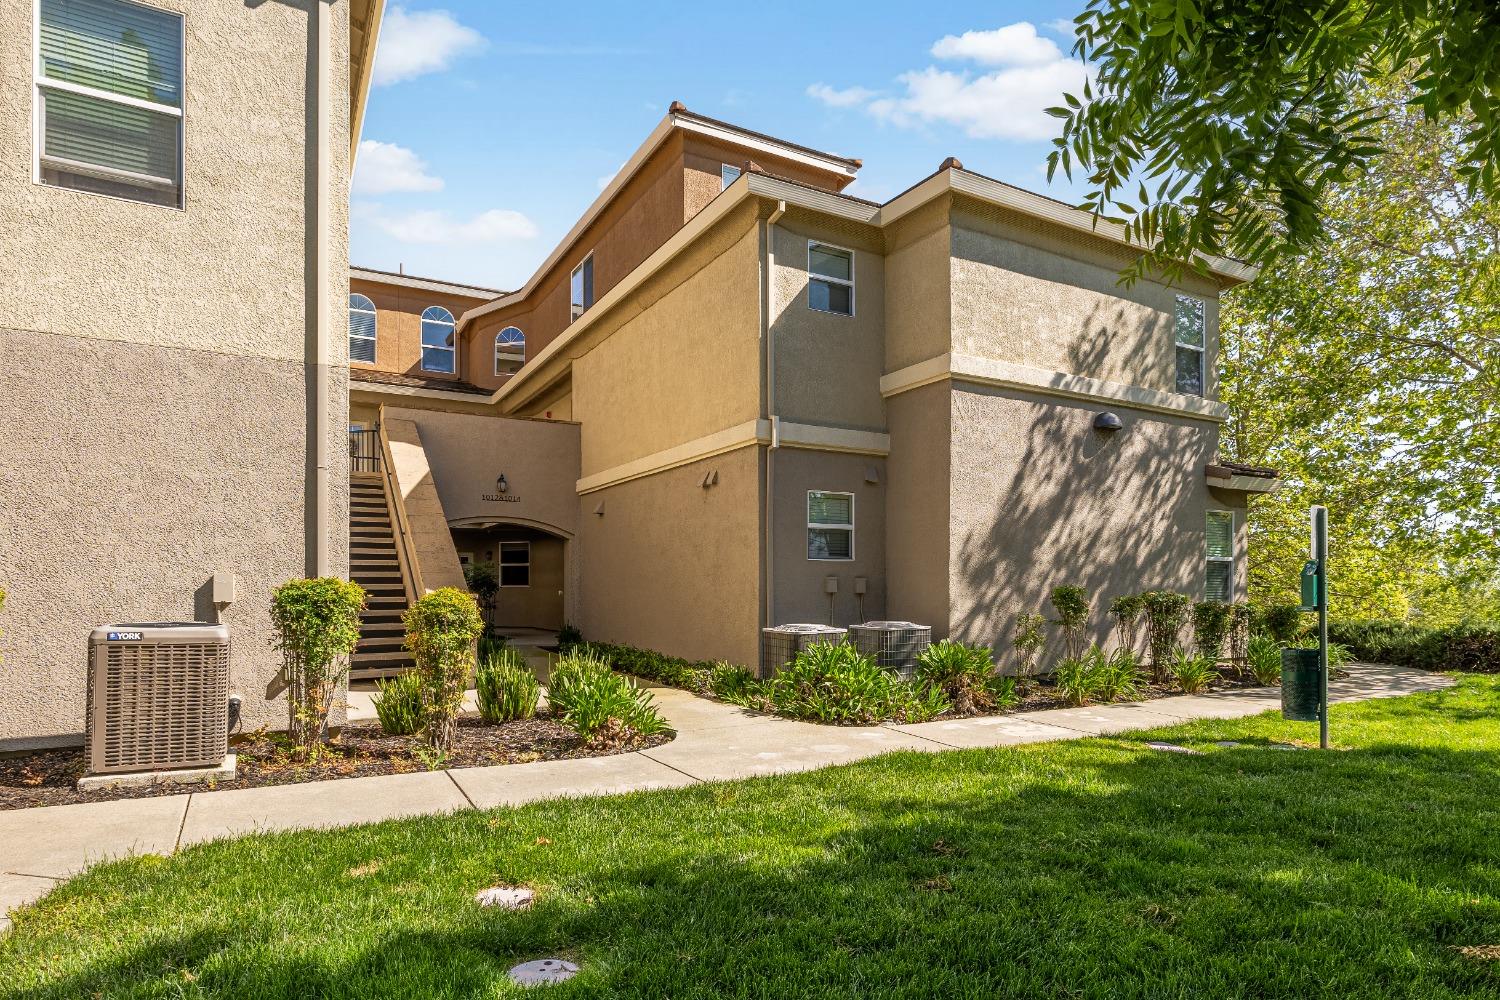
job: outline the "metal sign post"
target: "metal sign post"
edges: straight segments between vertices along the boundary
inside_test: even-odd
[[[1320,748],[1327,749],[1329,745],[1329,705],[1328,692],[1329,672],[1328,649],[1328,581],[1327,577],[1328,541],[1327,507],[1318,505],[1311,507],[1312,557],[1316,564],[1316,608],[1318,616],[1320,690]]]

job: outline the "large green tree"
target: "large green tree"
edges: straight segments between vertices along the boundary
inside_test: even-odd
[[[1335,602],[1346,615],[1414,615],[1436,620],[1493,615],[1500,545],[1500,207],[1467,183],[1468,139],[1474,125],[1464,114],[1435,123],[1420,109],[1418,83],[1405,76],[1362,86],[1351,99],[1374,111],[1373,139],[1390,152],[1374,168],[1323,192],[1316,206],[1326,235],[1305,254],[1279,256],[1256,281],[1228,296],[1223,313],[1223,398],[1234,412],[1225,437],[1225,450],[1240,460],[1280,467],[1287,483],[1279,495],[1256,501],[1252,513],[1252,589],[1265,597],[1289,595],[1306,545],[1306,508],[1309,503],[1327,503],[1335,533]]]
[[[1132,276],[1160,268],[1171,272],[1202,254],[1225,255],[1263,264],[1285,249],[1306,250],[1324,234],[1320,204],[1332,190],[1369,170],[1387,150],[1378,121],[1382,108],[1365,100],[1362,82],[1410,67],[1413,105],[1429,123],[1466,122],[1451,148],[1453,178],[1468,192],[1500,191],[1500,4],[1493,0],[1090,0],[1077,19],[1076,53],[1095,67],[1093,83],[1052,112],[1064,121],[1048,168],[1082,172],[1091,187],[1084,204],[1102,216],[1124,222],[1146,251]]]

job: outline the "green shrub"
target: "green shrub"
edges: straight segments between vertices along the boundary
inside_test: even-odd
[[[499,586],[498,569],[493,562],[475,562],[463,566],[466,587],[480,602],[487,603],[493,601],[498,593]]]
[[[1303,614],[1296,605],[1284,604],[1274,605],[1257,606],[1252,609],[1252,630],[1269,636],[1285,648],[1294,644],[1306,625]]]
[[[697,693],[708,693],[710,676],[713,664],[701,662],[697,663],[653,651],[629,646],[598,643],[589,643],[586,648],[610,661],[615,669],[646,679]]]
[[[487,633],[480,637],[477,644],[477,661],[482,664],[499,656],[508,649],[508,639],[503,636],[493,636]]]
[[[567,654],[574,647],[583,643],[584,638],[580,630],[575,626],[566,622],[558,634],[558,646],[560,654]]]
[[[1430,628],[1403,622],[1360,620],[1335,620],[1330,622],[1330,638],[1348,647],[1354,659],[1436,671],[1461,671],[1481,673],[1500,673],[1500,626],[1468,623],[1435,628]]]
[[[1144,680],[1137,654],[1129,648],[1119,647],[1106,657],[1100,651],[1090,662],[1097,674],[1095,689],[1098,698],[1107,702],[1136,699],[1141,695]]]
[[[718,661],[709,670],[708,690],[715,696],[730,702],[740,703],[758,693],[758,682],[750,670],[743,666],[725,661]]]
[[[1018,616],[1012,643],[1018,656],[1017,671],[1017,683],[1023,691],[1030,683],[1035,674],[1037,662],[1046,640],[1046,620],[1043,615],[1034,613],[1023,613]]]
[[[420,731],[422,722],[421,678],[415,671],[407,670],[390,679],[377,681],[377,691],[373,703],[381,728],[385,733],[395,736],[410,736]]]
[[[929,646],[919,657],[915,674],[918,684],[941,691],[956,713],[969,715],[993,710],[996,706],[989,684],[995,672],[990,649],[945,639]]]
[[[495,723],[532,718],[535,714],[540,693],[539,682],[518,651],[511,649],[503,649],[496,653],[479,661],[476,677],[476,694],[480,715],[486,722]]]
[[[997,673],[991,675],[987,682],[986,687],[995,712],[1004,712],[1014,709],[1020,703],[1020,693],[1017,678],[1010,676]]]
[[[1279,684],[1281,679],[1281,645],[1268,635],[1254,635],[1249,639],[1247,660],[1249,668],[1259,684],[1266,686],[1273,686]]]
[[[1251,636],[1250,624],[1251,620],[1250,608],[1248,604],[1241,602],[1230,605],[1230,621],[1228,637],[1229,655],[1234,662],[1242,666],[1247,662],[1249,654],[1249,643]]]
[[[1195,649],[1199,655],[1215,662],[1222,658],[1224,647],[1231,625],[1231,605],[1215,602],[1199,602],[1193,606],[1191,620]]]
[[[1078,706],[1087,704],[1099,696],[1099,674],[1096,655],[1100,651],[1093,645],[1081,655],[1066,657],[1058,663],[1053,678],[1058,695],[1067,703]]]
[[[1219,676],[1215,663],[1206,656],[1189,654],[1186,650],[1179,649],[1174,652],[1172,663],[1172,675],[1179,689],[1188,694],[1200,693],[1208,688]]]
[[[1116,633],[1120,646],[1133,652],[1137,650],[1140,630],[1145,609],[1145,597],[1140,594],[1119,595],[1111,601],[1108,612],[1114,620]]]
[[[458,713],[469,677],[474,668],[476,641],[485,628],[473,596],[455,588],[440,588],[424,595],[405,612],[406,646],[412,653],[421,682],[423,709],[423,732],[433,754],[440,758],[451,751]]]
[[[349,659],[360,639],[360,614],[365,605],[365,593],[358,584],[332,577],[292,580],[273,590],[270,615],[276,634],[275,644],[283,654],[285,678],[288,682],[289,736],[299,756],[309,758],[318,755],[332,701],[348,676]]]
[[[872,724],[888,720],[921,721],[946,711],[948,704],[941,691],[931,688],[920,691],[879,666],[872,657],[866,656],[847,643],[816,643],[799,652],[795,659],[764,684],[766,697],[773,710],[788,717],[840,724]]]
[[[1148,647],[1152,674],[1158,682],[1163,680],[1179,641],[1180,633],[1186,621],[1190,601],[1186,596],[1175,592],[1157,590],[1142,595],[1146,623]]]
[[[1063,631],[1065,645],[1070,658],[1079,656],[1084,633],[1088,623],[1090,604],[1087,593],[1083,587],[1075,585],[1061,585],[1053,588],[1050,595],[1050,601],[1057,615],[1053,622]]]
[[[621,749],[670,730],[654,705],[651,694],[638,687],[626,677],[611,670],[609,661],[602,655],[585,647],[578,647],[561,657],[552,670],[548,691],[549,703],[554,714],[593,748]]]

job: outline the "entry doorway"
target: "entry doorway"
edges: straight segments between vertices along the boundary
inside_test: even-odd
[[[481,606],[487,624],[494,633],[515,630],[559,631],[564,621],[565,538],[526,525],[498,524],[482,528],[454,528],[453,543]]]

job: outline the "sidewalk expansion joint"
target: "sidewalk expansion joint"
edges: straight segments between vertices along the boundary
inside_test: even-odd
[[[957,745],[945,742],[932,737],[906,731],[901,729],[894,725],[882,723],[881,727],[900,734],[928,742],[940,747],[957,750],[964,748]]]
[[[188,813],[193,799],[194,793],[189,793],[186,799],[176,838],[174,844],[172,853],[176,853],[180,851]]]
[[[699,783],[703,783],[708,780],[683,770],[649,755],[647,751],[637,751],[636,754],[642,757],[685,776]]]
[[[467,792],[457,780],[452,771],[445,769],[443,773],[448,776],[453,785],[460,793],[471,809],[478,810],[477,806]]]

